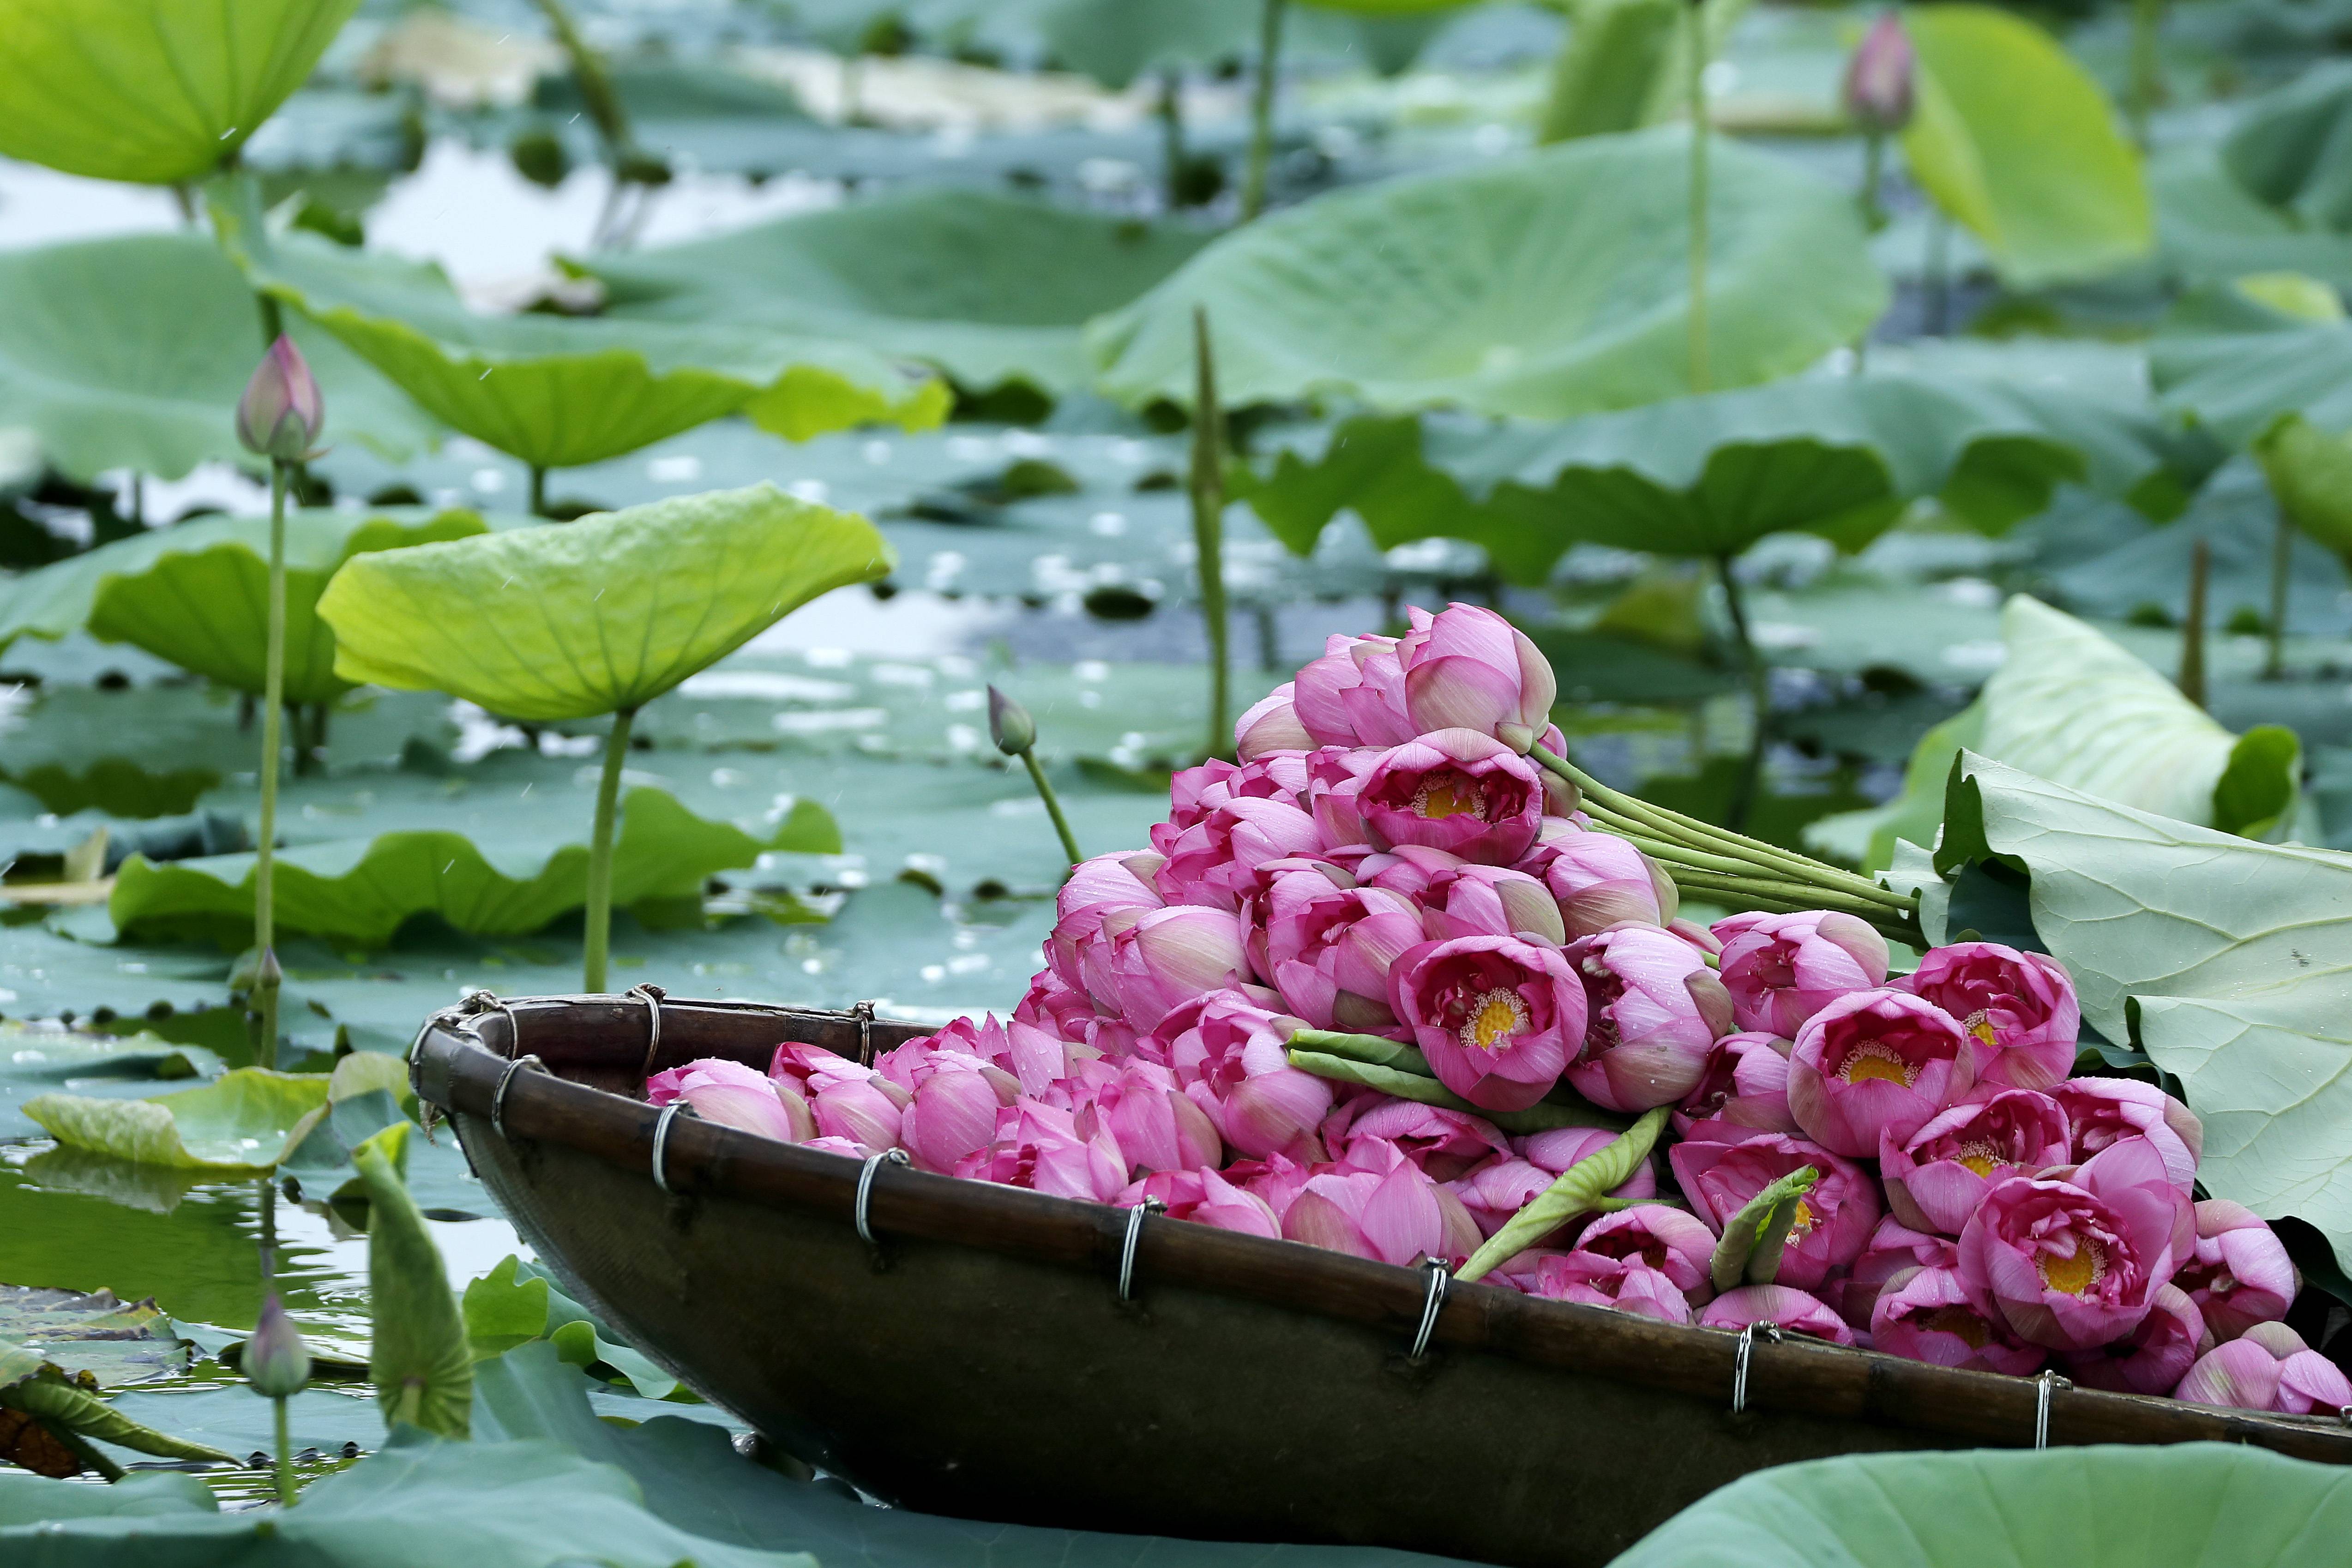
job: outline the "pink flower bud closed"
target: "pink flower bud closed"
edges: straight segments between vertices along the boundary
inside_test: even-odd
[[[1396,654],[1396,640],[1382,636],[1350,637],[1335,634],[1327,640],[1326,653],[1300,669],[1293,685],[1293,713],[1315,747],[1391,747],[1420,733],[1406,713],[1403,674]]]
[[[1633,1113],[1681,1101],[1695,1088],[1714,1041],[1732,1030],[1730,1009],[1717,976],[1696,949],[1659,927],[1627,925],[1579,940],[1567,950],[1586,996],[1589,1023],[1566,1075],[1572,1088],[1595,1103]]]
[[[1391,1010],[1407,1027],[1440,1082],[1471,1103],[1489,1110],[1519,1110],[1533,1104],[1557,1083],[1588,1027],[1585,991],[1560,950],[1505,936],[1475,936],[1420,945],[1401,955],[1389,972]]]
[[[1315,1133],[1333,1104],[1334,1084],[1289,1065],[1286,1040],[1302,1020],[1268,1011],[1236,991],[1221,991],[1181,1005],[1162,1020],[1170,1067],[1188,1095],[1206,1113],[1226,1145],[1242,1155],[1260,1158],[1277,1154],[1315,1160],[1324,1156]]]
[[[1629,842],[1610,833],[1584,831],[1555,837],[1528,857],[1529,863],[1541,860],[1544,882],[1558,903],[1565,929],[1570,936],[1587,936],[1627,922],[1663,926],[1675,918],[1679,905],[1675,887],[1654,862]]]
[[[1592,1219],[1576,1241],[1577,1251],[1639,1262],[1664,1273],[1691,1303],[1703,1304],[1713,1293],[1708,1271],[1717,1239],[1706,1224],[1693,1215],[1664,1205],[1642,1204]]]
[[[1418,898],[1423,927],[1430,940],[1445,940],[1459,936],[1506,935],[1557,946],[1568,940],[1559,906],[1543,883],[1523,873],[1494,865],[1458,863],[1434,871]],[[1423,855],[1437,856],[1443,852],[1421,851]]]
[[[2022,952],[1996,944],[1978,942],[1949,945],[1928,952],[1914,973],[1896,983],[1897,987],[1929,1000],[1957,1019],[1976,1042],[1976,1078],[1979,1083],[2045,1091],[2067,1077],[2076,1058],[2080,1015],[2075,991],[2063,967],[2045,955]]]
[[[2175,1389],[2173,1397],[2187,1402],[2220,1407],[2267,1412],[2277,1408],[2281,1376],[2281,1361],[2256,1341],[2242,1337],[2222,1344],[2198,1359]]]
[[[2224,1199],[2210,1199],[2193,1205],[2197,1233],[2193,1254],[2172,1281],[2186,1292],[2218,1341],[2235,1338],[2260,1322],[2283,1319],[2298,1291],[2301,1281],[2284,1247],[2268,1225],[2244,1206]]]
[[[1815,1290],[1862,1255],[1881,1216],[1876,1182],[1864,1168],[1811,1143],[1776,1134],[1759,1134],[1736,1145],[1684,1141],[1669,1150],[1669,1166],[1695,1213],[1717,1234],[1765,1186],[1810,1165],[1820,1174],[1814,1186],[1801,1199],[1786,1239],[1776,1282],[1805,1290]]]
[[[1279,1219],[1264,1199],[1233,1184],[1214,1169],[1157,1172],[1132,1184],[1114,1200],[1122,1207],[1135,1207],[1150,1197],[1164,1204],[1168,1217],[1240,1233],[1278,1239],[1281,1234]]]
[[[2063,1081],[2048,1091],[2068,1115],[2074,1161],[2086,1161],[2117,1143],[2133,1138],[2145,1138],[2159,1155],[2173,1183],[2186,1198],[2193,1187],[2202,1139],[2201,1123],[2187,1106],[2152,1085],[2121,1078],[2079,1078]]]
[[[1139,1034],[1150,1032],[1176,1006],[1191,998],[1229,988],[1250,979],[1242,925],[1234,915],[1213,907],[1186,905],[1150,910],[1111,936],[1108,967],[1117,994],[1119,1016]]]
[[[1739,1028],[1793,1039],[1805,1023],[1829,1003],[1853,993],[1885,986],[1888,952],[1884,938],[1871,926],[1853,915],[1825,911],[1780,915],[1738,914],[1716,922],[1710,931],[1722,944],[1721,972]]]
[[[1373,885],[1342,889],[1318,870],[1280,873],[1251,912],[1258,923],[1250,938],[1250,949],[1288,1009],[1315,1028],[1359,1032],[1390,1032],[1398,1027],[1389,998],[1389,972],[1399,956],[1425,940],[1419,912],[1407,898]]]
[[[1838,1153],[1855,1157],[1875,1156],[1885,1135],[1904,1142],[1970,1089],[1974,1061],[1969,1040],[1955,1019],[1936,1006],[1906,993],[1883,989],[1852,993],[1830,1003],[1806,1021],[1791,1048],[1789,1092],[1791,1114],[1808,1136]]]
[[[1408,612],[1412,629],[1397,645],[1408,717],[1417,732],[1465,727],[1493,738],[1504,725],[1539,734],[1548,728],[1558,685],[1549,664],[1531,641],[1494,611],[1456,602],[1433,617],[1416,609]]]
[[[1889,1285],[1875,1297],[1871,1324],[1873,1347],[1887,1354],[1949,1367],[2024,1375],[2040,1369],[2048,1353],[2016,1338],[2003,1323],[1974,1305],[1956,1270],[1922,1267]]]
[[[1245,763],[1276,752],[1310,750],[1316,744],[1299,719],[1294,705],[1295,683],[1285,683],[1267,696],[1244,711],[1235,724],[1236,753]]]
[[[1612,1308],[1663,1322],[1685,1324],[1692,1321],[1691,1304],[1671,1277],[1635,1260],[1578,1251],[1545,1258],[1539,1265],[1533,1294],[1545,1298]]]
[[[1896,12],[1889,10],[1877,16],[1850,59],[1843,84],[1842,100],[1848,116],[1859,129],[1875,135],[1900,132],[1909,122],[1914,112],[1916,53]]]
[[[1736,1330],[1759,1322],[1773,1323],[1786,1330],[1843,1345],[1853,1345],[1855,1337],[1853,1330],[1822,1301],[1804,1291],[1778,1283],[1740,1287],[1717,1297],[1702,1312],[1699,1321],[1702,1326]]]
[[[816,1136],[817,1128],[803,1095],[789,1082],[778,1081],[738,1062],[714,1058],[693,1061],[652,1076],[646,1084],[649,1102],[657,1107],[683,1099],[699,1118],[785,1142],[801,1143]]]
[[[1698,1081],[1680,1103],[1672,1119],[1678,1134],[1688,1137],[1695,1124],[1710,1121],[1797,1136],[1799,1130],[1789,1111],[1787,1093],[1790,1041],[1761,1031],[1728,1034],[1715,1041],[1702,1061]]]
[[[1324,1166],[1306,1180],[1282,1216],[1285,1238],[1386,1262],[1408,1266],[1430,1257],[1458,1266],[1483,1239],[1476,1227],[1456,1199],[1402,1158],[1387,1173]]]
[[[240,398],[236,410],[236,430],[241,444],[253,453],[281,462],[298,462],[309,455],[324,426],[323,398],[306,360],[290,338],[281,334],[270,346]]]

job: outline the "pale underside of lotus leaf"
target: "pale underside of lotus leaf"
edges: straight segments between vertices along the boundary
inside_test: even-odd
[[[1240,491],[1294,551],[1311,553],[1326,524],[1344,507],[1355,510],[1381,548],[1439,536],[1478,543],[1507,578],[1538,584],[1567,549],[1581,541],[1702,559],[1738,554],[1770,532],[1803,529],[1856,549],[1891,525],[1912,499],[1935,495],[1947,514],[1994,535],[2042,508],[2062,479],[2124,496],[2160,471],[2151,422],[2137,413],[2079,396],[1996,382],[1896,374],[1804,379],[1543,425],[1440,414],[1348,419],[1322,443],[1279,447],[1265,477],[1247,479]]]
[[[268,518],[205,517],[110,544],[0,584],[0,647],[25,634],[54,640],[83,627],[103,641],[129,643],[194,673],[256,695],[265,691]],[[486,531],[480,517],[465,511],[383,515],[320,509],[290,511],[286,519],[287,609],[285,698],[298,704],[328,702],[352,687],[334,674],[334,634],[315,614],[317,599],[341,562],[358,554],[467,537]]]
[[[574,267],[606,286],[609,318],[667,321],[703,327],[749,324],[845,342],[935,365],[960,384],[981,392],[1020,382],[1058,396],[1089,381],[1078,331],[1090,318],[1132,300],[1189,258],[1207,239],[1206,232],[1066,208],[992,193],[942,186],[883,196],[692,243],[641,252],[592,256]]]
[[[0,10],[0,153],[89,177],[161,184],[196,179],[223,165],[303,81],[360,2],[356,0],[13,0]]]
[[[2192,417],[2235,447],[2253,444],[2290,416],[2299,417],[2322,433],[2336,434],[2352,427],[2352,326],[2319,324],[2277,330],[2211,333],[2158,339],[2151,347],[2150,371],[2167,408]]]
[[[638,707],[740,645],[796,607],[837,587],[885,578],[896,562],[892,549],[865,518],[799,500],[767,485],[677,498],[550,526],[355,558],[331,582],[318,607],[339,638],[338,672],[345,680],[450,693],[508,718],[530,721],[573,719]]]
[[[856,344],[752,327],[476,314],[466,305],[436,266],[343,248],[310,234],[273,234],[248,187],[216,191],[214,219],[255,286],[318,323],[444,423],[537,468],[563,468],[610,459],[718,418],[740,413],[764,429],[793,440],[878,421],[918,431],[938,424],[947,413],[950,392],[937,379]]]
[[[32,430],[47,464],[82,482],[113,468],[175,479],[207,459],[255,465],[234,434],[234,409],[265,348],[257,302],[245,278],[207,240],[193,235],[141,235],[34,247],[0,254],[0,424]],[[292,329],[325,394],[328,444],[357,443],[398,462],[438,439],[435,423],[370,365],[323,330],[298,320]]]
[[[1222,401],[1232,407],[1343,397],[1391,413],[1440,407],[1542,420],[1638,405],[1688,392],[1686,134],[1672,128],[1574,141],[1482,164],[1331,193],[1228,234],[1135,305],[1095,321],[1087,338],[1105,392],[1125,404],[1192,401],[1194,307],[1210,317]],[[1869,258],[1851,197],[1788,162],[1727,141],[1713,148],[1707,308],[1712,385],[1737,387],[1799,371],[1855,337],[1885,308],[1887,287]]]

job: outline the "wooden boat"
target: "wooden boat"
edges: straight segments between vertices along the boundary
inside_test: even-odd
[[[793,1454],[903,1506],[978,1519],[1205,1539],[1385,1545],[1512,1564],[1599,1565],[1706,1492],[1766,1466],[1852,1452],[1992,1446],[2086,1443],[2245,1442],[2308,1459],[2352,1463],[2352,1428],[2336,1419],[2257,1416],[1922,1364],[1816,1342],[1687,1327],[1471,1284],[1305,1246],[814,1151],[656,1110],[639,1093],[647,1071],[712,1055],[762,1067],[779,1040],[803,1040],[866,1060],[926,1030],[855,1014],[668,999],[646,989],[623,997],[477,999],[425,1023],[411,1067],[421,1097],[452,1115],[473,1165],[542,1260],[645,1354]]]

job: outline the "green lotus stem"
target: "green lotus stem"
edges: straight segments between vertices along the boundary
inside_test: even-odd
[[[2205,644],[2208,591],[2210,564],[2210,547],[2204,538],[2193,540],[2179,674],[2177,684],[2183,695],[2200,708],[2207,706],[2206,651]]]
[[[1708,50],[1704,6],[1700,0],[1690,0],[1685,8],[1689,22],[1686,86],[1691,131],[1689,181],[1690,229],[1689,274],[1689,377],[1692,392],[1700,394],[1710,390],[1708,330],[1706,292],[1708,257],[1709,183],[1707,152],[1710,127],[1705,98],[1704,77]]]
[[[1745,829],[1758,790],[1769,738],[1770,690],[1769,671],[1755,642],[1732,556],[1728,552],[1715,559],[1738,651],[1748,681],[1752,715],[1751,740],[1727,810],[1727,827],[1735,831]]]
[[[1880,189],[1883,178],[1885,134],[1875,130],[1864,134],[1864,171],[1859,195],[1859,204],[1866,226],[1874,231],[1884,225],[1886,218],[1880,201]]]
[[[1940,207],[1931,206],[1927,215],[1925,273],[1924,326],[1927,336],[1943,337],[1949,332],[1951,300],[1949,255],[1950,221]]]
[[[561,0],[535,0],[571,65],[584,107],[617,173],[621,162],[635,144],[625,109],[602,59],[585,39]]]
[[[2262,673],[2264,679],[2279,679],[2284,674],[2284,643],[2287,622],[2294,527],[2283,505],[2278,509],[2273,542],[2270,591],[2270,611],[2265,663]]]
[[[1162,69],[1155,111],[1162,131],[1163,172],[1163,204],[1168,212],[1174,213],[1181,204],[1185,147],[1181,97],[1183,79],[1181,69],[1171,66]]]
[[[1050,819],[1070,864],[1078,865],[1084,858],[1063,810],[1056,793],[1034,755],[1034,747],[1022,749],[1018,754]]]
[[[39,1423],[51,1437],[86,1467],[96,1473],[109,1485],[124,1479],[127,1470],[83,1437],[60,1422],[45,1420]]]
[[[1499,1112],[1481,1107],[1454,1093],[1433,1079],[1400,1069],[1292,1048],[1287,1054],[1290,1064],[1299,1070],[1328,1080],[1370,1087],[1400,1098],[1480,1117],[1508,1133],[1524,1134],[1571,1126],[1616,1128],[1622,1121],[1597,1108],[1544,1101],[1521,1111]]]
[[[546,497],[547,468],[534,463],[529,468],[529,509],[533,516],[548,517]]]
[[[2132,10],[2129,112],[2133,140],[2144,152],[2148,147],[2150,118],[2162,91],[2158,44],[2158,26],[2161,17],[2161,0],[2134,0]]]
[[[1210,653],[1210,697],[1205,757],[1225,756],[1234,745],[1231,718],[1229,615],[1223,575],[1222,525],[1225,496],[1223,441],[1223,416],[1218,396],[1211,337],[1205,308],[1196,305],[1193,317],[1196,359],[1196,387],[1191,460],[1190,490],[1202,610]]]
[[[282,738],[287,601],[285,553],[285,511],[293,465],[273,458],[264,692],[262,705],[259,819],[257,842],[255,946],[260,966],[256,974],[274,967],[274,843]],[[255,987],[262,1027],[256,1057],[263,1068],[275,1068],[278,1034],[278,988],[262,981]]]
[[[1733,883],[1764,884],[1779,883],[1784,879],[1758,876],[1757,868],[1729,859],[1643,835],[1621,834],[1653,860],[1661,862],[1673,874],[1681,871]],[[1899,913],[1908,908],[1902,895],[1882,888],[1876,897],[1866,897],[1836,890],[1807,888],[1809,894],[1825,900],[1841,900],[1862,905],[1877,904],[1886,911]]]
[[[1463,1281],[1476,1281],[1517,1255],[1568,1221],[1600,1206],[1611,1190],[1624,1184],[1648,1157],[1668,1117],[1668,1108],[1661,1106],[1645,1113],[1617,1139],[1577,1162],[1519,1211],[1470,1257],[1454,1276]]]
[[[1263,0],[1259,49],[1252,103],[1252,124],[1241,205],[1241,221],[1253,221],[1264,209],[1272,145],[1273,120],[1283,25],[1288,0]]]
[[[617,709],[606,747],[598,790],[587,875],[583,971],[583,991],[599,995],[606,990],[610,933],[614,829],[621,777],[635,709]]]
[[[1403,1072],[1435,1083],[1437,1076],[1422,1051],[1412,1046],[1375,1035],[1301,1028],[1290,1035],[1287,1047],[1383,1071]],[[1628,1119],[1597,1107],[1562,1082],[1549,1092],[1538,1104],[1581,1114],[1587,1119],[1569,1124],[1622,1127]],[[1462,1101],[1471,1113],[1492,1120],[1514,1113],[1497,1113]]]
[[[285,1397],[273,1398],[276,1449],[276,1486],[281,1506],[291,1508],[297,1500],[297,1490],[293,1474],[288,1403]]]

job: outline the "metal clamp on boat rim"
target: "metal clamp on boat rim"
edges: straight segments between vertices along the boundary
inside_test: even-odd
[[[1429,1275],[1422,1316],[1408,1356],[1409,1360],[1417,1363],[1423,1359],[1433,1337],[1435,1325],[1449,1294],[1452,1277],[1451,1268],[1441,1259],[1425,1259],[1422,1266]]]
[[[663,1108],[656,1124],[651,1155],[652,1174],[656,1184],[665,1195],[677,1196],[667,1178],[666,1167],[667,1144],[672,1124],[679,1113],[694,1114],[691,1106],[683,1099],[674,1100]]]
[[[501,1139],[509,1139],[502,1119],[504,1102],[513,1078],[526,1066],[537,1067],[542,1073],[548,1071],[541,1058],[536,1054],[526,1054],[509,1061],[502,1071],[492,1096],[490,1116],[494,1130]]]
[[[1746,1410],[1750,1364],[1755,1341],[1759,1337],[1775,1343],[1782,1342],[1782,1332],[1778,1324],[1769,1322],[1751,1322],[1741,1328],[1736,1351],[1730,1409],[1734,1416],[1744,1414]]]
[[[626,996],[642,999],[646,1005],[648,1015],[648,1046],[639,1075],[641,1081],[653,1075],[662,1036],[662,1014],[661,1004],[666,998],[666,991],[660,987],[647,983],[631,988]]]
[[[1135,1260],[1144,1220],[1148,1214],[1165,1213],[1167,1205],[1158,1198],[1149,1197],[1130,1210],[1123,1241],[1118,1281],[1118,1297],[1122,1302],[1132,1299],[1131,1290]]]
[[[2047,1448],[2050,1415],[2053,1392],[2058,1390],[2073,1388],[2072,1381],[2045,1368],[2035,1379],[2037,1386],[2033,1448],[2038,1450]]]
[[[856,1191],[853,1217],[854,1228],[859,1239],[870,1247],[879,1245],[870,1227],[869,1211],[872,1185],[878,1167],[886,1162],[903,1166],[910,1165],[910,1157],[904,1149],[894,1147],[867,1157],[862,1166]]]
[[[876,1003],[871,1000],[861,1000],[855,1003],[850,1010],[856,1021],[858,1034],[858,1048],[857,1060],[860,1065],[870,1068],[874,1061],[873,1028],[876,1019]]]

